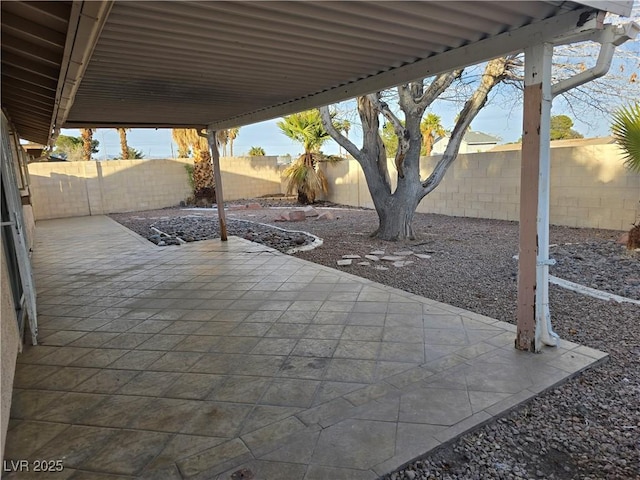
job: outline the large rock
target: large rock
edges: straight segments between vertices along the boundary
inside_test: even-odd
[[[306,206],[308,207],[304,207],[303,210],[305,213],[306,217],[318,217],[319,215],[316,209],[310,206]]]
[[[289,220],[295,222],[299,221],[303,221],[306,219],[306,215],[304,210],[294,210],[290,212],[289,213]]]
[[[333,214],[330,212],[324,212],[324,213],[317,215],[319,216],[315,219],[318,220],[333,220],[334,218]]]

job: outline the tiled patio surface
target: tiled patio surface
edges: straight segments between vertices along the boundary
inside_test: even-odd
[[[38,226],[34,257],[38,295],[41,346],[29,347],[19,357],[5,460],[36,459],[63,460],[65,471],[45,478],[99,479],[130,478],[179,479],[373,479],[487,421],[605,357],[603,353],[568,342],[537,356],[514,350],[514,326],[288,256],[238,238],[163,248],[154,246],[104,216],[40,222]],[[32,477],[10,474],[8,478]]]

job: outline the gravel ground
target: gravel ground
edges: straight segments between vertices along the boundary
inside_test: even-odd
[[[550,297],[554,330],[563,338],[608,352],[610,361],[585,372],[560,386],[537,397],[526,405],[389,475],[384,479],[486,479],[490,478],[607,479],[640,479],[640,305],[606,302],[551,286]],[[517,262],[512,257],[518,252],[518,224],[513,222],[417,214],[413,223],[418,240],[403,242],[386,242],[369,238],[377,223],[375,212],[364,210],[330,208],[334,220],[278,223],[278,227],[311,232],[325,240],[321,247],[295,255],[307,260],[343,270],[385,284],[514,324],[517,290]],[[551,226],[551,256],[558,261],[551,269],[552,275],[631,298],[640,299],[640,252],[630,252],[616,242],[621,232]],[[153,234],[149,229],[151,224],[200,239],[218,237],[216,218],[211,210],[198,212],[167,209],[156,211],[111,215],[117,221],[147,237]],[[300,234],[286,234],[235,220],[270,223],[282,210],[264,209],[229,211],[229,233],[260,241],[282,251],[310,241]],[[336,261],[346,254],[366,255],[375,250],[383,250],[388,254],[403,250],[430,255],[428,259],[412,258],[414,264],[380,271],[372,265],[337,267]]]

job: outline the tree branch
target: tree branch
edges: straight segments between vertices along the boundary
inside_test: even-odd
[[[414,98],[414,101],[418,108],[424,110],[450,86],[453,82],[455,80],[461,76],[463,69],[459,69],[438,75],[431,83],[427,89],[419,98]]]
[[[379,93],[366,95],[367,97],[377,111],[381,113],[392,125],[398,139],[398,147],[395,159],[395,164],[400,178],[404,178],[403,163],[407,151],[409,147],[410,136],[408,131],[394,113],[390,109],[387,103],[380,100]]]
[[[512,65],[512,56],[492,60],[487,65],[481,78],[479,85],[472,95],[467,101],[459,115],[448,144],[442,157],[435,167],[431,174],[422,184],[423,189],[422,192],[423,197],[435,189],[441,182],[449,167],[457,157],[462,139],[472,121],[485,104],[489,94],[492,89],[509,75],[509,70]]]
[[[357,146],[350,141],[347,137],[337,130],[333,124],[331,115],[328,106],[324,106],[319,108],[322,124],[327,133],[342,147],[355,158],[359,157],[361,153]]]

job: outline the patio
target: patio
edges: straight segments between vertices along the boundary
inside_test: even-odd
[[[374,479],[397,468],[416,457],[503,413],[607,357],[601,352],[566,341],[538,355],[514,350],[515,326],[288,256],[238,238],[161,248],[150,243],[104,216],[39,221],[33,259],[37,286],[41,345],[28,348],[19,356],[5,460],[62,460],[65,470],[52,478],[264,479]],[[6,478],[22,478],[16,472]]]

